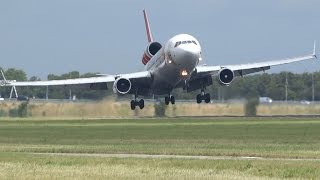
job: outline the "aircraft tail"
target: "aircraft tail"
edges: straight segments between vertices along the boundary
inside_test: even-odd
[[[148,42],[149,43],[153,42],[153,39],[151,31],[149,22],[147,14],[145,9],[143,10],[145,25],[147,34]]]

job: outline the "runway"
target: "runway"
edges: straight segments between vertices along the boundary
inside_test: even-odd
[[[214,160],[260,160],[281,161],[320,161],[320,159],[319,158],[315,159],[301,158],[273,158],[263,157],[243,156],[203,156],[197,155],[199,156],[191,155],[167,155],[157,154],[159,155],[151,154],[113,154],[93,153],[31,153],[29,154],[38,155],[42,155],[63,156],[80,156],[95,157],[99,157],[120,158],[132,158],[153,159],[183,159]]]

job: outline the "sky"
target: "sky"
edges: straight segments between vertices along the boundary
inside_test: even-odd
[[[191,34],[199,40],[203,51],[203,62],[208,65],[240,64],[298,56],[311,53],[313,48],[313,41],[317,40],[320,46],[320,0],[266,0],[262,1],[244,0],[239,1],[229,0],[163,0],[159,1],[141,0],[39,0],[0,0],[0,67],[22,69],[27,73],[28,77],[37,76],[45,80],[49,73],[60,74],[72,71],[80,71],[80,73],[95,72],[110,74],[128,73],[143,70],[144,66],[141,62],[142,55],[147,45],[147,41],[142,13],[142,9],[147,9],[154,39],[163,44],[174,35],[182,33]],[[299,73],[319,71],[320,62],[314,61],[310,62],[303,62],[272,68],[271,72],[290,71]],[[316,50],[319,55],[320,47]]]

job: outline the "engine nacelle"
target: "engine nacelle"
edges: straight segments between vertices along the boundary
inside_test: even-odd
[[[114,82],[113,87],[113,89],[114,93],[121,94],[119,95],[124,95],[130,92],[132,86],[131,85],[131,81],[129,79],[125,78],[119,78]]]
[[[221,85],[226,85],[224,86],[230,85],[231,81],[232,82],[234,78],[234,72],[231,70],[227,68],[224,68],[220,70],[218,74],[218,80]]]
[[[153,42],[149,44],[146,49],[143,55],[142,60],[142,62],[145,66],[151,58],[162,48],[162,45],[158,42]]]

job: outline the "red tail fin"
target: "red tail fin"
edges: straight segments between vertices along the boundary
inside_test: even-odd
[[[148,41],[149,43],[154,41],[153,40],[153,39],[151,31],[150,26],[148,19],[148,18],[145,8],[143,11],[145,24],[147,35]]]

